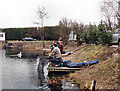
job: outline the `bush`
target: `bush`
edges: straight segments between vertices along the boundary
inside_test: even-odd
[[[28,28],[6,28],[1,30],[6,33],[6,40],[22,40],[22,38],[26,37],[30,37],[34,38],[38,40],[40,39],[40,34],[41,36],[40,31],[38,32],[36,27],[30,27]],[[44,27],[44,31],[45,35],[44,34],[45,38],[43,39],[48,40],[57,40],[60,36],[58,32],[59,26],[55,26],[51,27]]]
[[[85,30],[86,30],[83,34],[83,36],[82,37],[84,42],[87,43],[92,44],[90,43],[94,44],[97,44],[98,38],[97,33],[98,35],[97,31],[98,33],[97,28],[97,26],[93,25],[89,25]]]
[[[103,24],[102,23],[98,25],[98,27],[95,25],[90,25],[84,30],[86,30],[83,34],[82,36],[83,42],[91,44],[101,44],[105,45],[106,44],[110,46],[112,43],[112,33],[107,31],[106,29],[105,31],[105,28]]]
[[[105,30],[104,31],[100,31],[99,34],[98,40],[99,44],[101,44],[105,45],[106,44],[110,46],[112,43],[112,33],[109,32]]]

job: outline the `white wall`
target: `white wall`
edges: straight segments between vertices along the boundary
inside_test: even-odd
[[[4,32],[0,32],[0,41],[5,41],[5,33]]]
[[[73,31],[70,31],[69,38],[69,40],[73,40]]]
[[[77,38],[76,34],[74,34],[72,30],[71,32],[70,30],[69,39],[67,40],[72,41],[76,40],[76,36]]]

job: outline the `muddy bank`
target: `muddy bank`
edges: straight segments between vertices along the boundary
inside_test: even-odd
[[[8,41],[8,43],[12,43],[13,45],[12,44],[13,48],[17,48],[30,49],[37,49],[35,50],[39,49],[42,49],[43,48],[42,45],[42,41],[31,41],[27,42],[21,41]],[[46,41],[44,42],[45,44],[45,48],[49,48],[51,46],[52,42],[53,41]]]
[[[42,48],[43,50],[42,43],[41,41],[37,42],[39,41],[35,42],[37,41],[26,42],[20,41],[16,41],[12,42],[14,41],[10,41],[7,43],[11,43],[10,49],[14,51],[14,53],[17,53],[21,51],[25,53],[25,52],[29,53],[43,56],[44,54],[44,50],[43,52]],[[47,49],[48,47],[49,49],[52,44],[52,42],[48,41],[50,42],[46,41],[45,42],[45,47],[43,47]]]

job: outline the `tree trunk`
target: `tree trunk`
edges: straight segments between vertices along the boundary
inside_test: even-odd
[[[111,22],[109,18],[108,17],[109,29],[110,30],[112,30]]]
[[[42,21],[42,37],[43,45],[43,49],[45,47],[44,40],[44,31],[43,22],[43,18]]]
[[[65,37],[63,41],[65,46],[66,44],[67,46],[68,41]]]
[[[91,91],[95,91],[95,88],[96,82],[97,81],[93,80],[91,86]]]
[[[118,28],[120,28],[120,19],[118,19]]]
[[[78,33],[77,36],[77,46],[81,45],[80,44],[80,40],[78,36]]]
[[[78,37],[80,36],[78,34],[77,36],[77,46],[80,46],[82,43],[82,39]]]

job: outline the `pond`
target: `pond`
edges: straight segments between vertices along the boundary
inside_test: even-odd
[[[78,87],[69,82],[67,82],[62,78],[67,74],[59,73],[61,74],[56,73],[58,74],[49,73],[49,76],[47,69],[49,61],[47,61],[43,64],[39,65],[39,71],[38,68],[37,60],[40,60],[35,56],[39,56],[34,54],[30,55],[30,53],[25,52],[25,54],[23,54],[22,58],[17,57],[17,55],[14,51],[8,50],[0,50],[0,66],[2,70],[1,69],[0,76],[1,80],[0,82],[3,82],[0,85],[1,88],[0,89],[30,89],[28,90],[36,89],[40,89],[50,91],[53,89],[59,88],[60,91],[64,89],[67,89],[72,88],[70,89],[77,88],[78,90]]]

